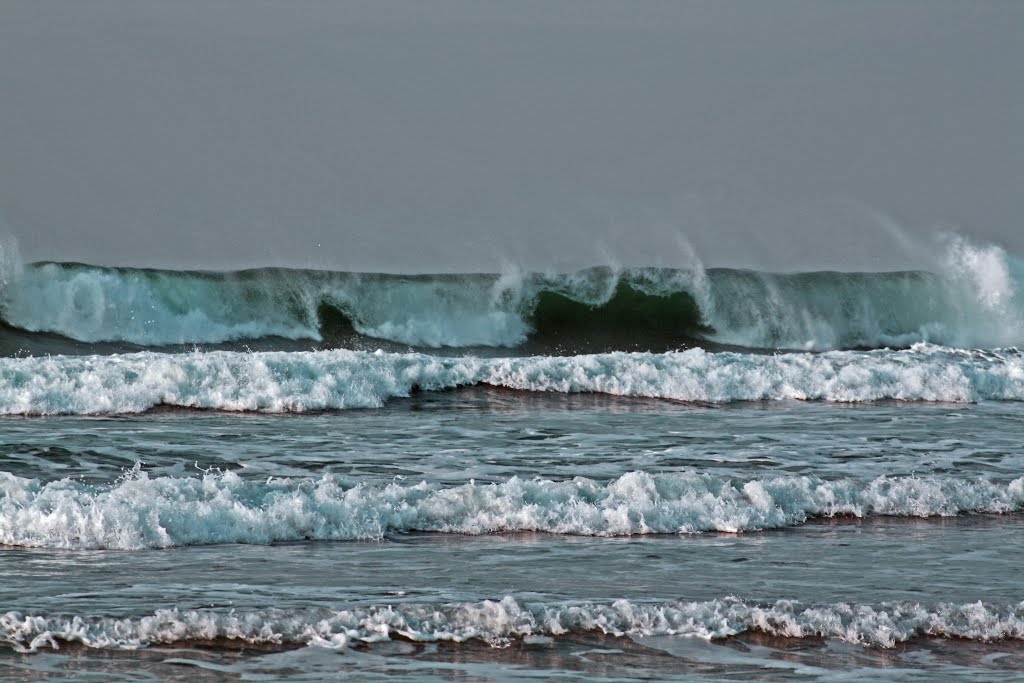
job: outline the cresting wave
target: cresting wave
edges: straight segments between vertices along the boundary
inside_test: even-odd
[[[802,353],[764,355],[692,350],[660,354],[623,352],[565,357],[549,356],[513,358],[443,357],[421,354],[347,351],[241,353],[225,351],[170,354],[147,352],[121,355],[0,358],[0,415],[111,414],[142,412],[160,406],[238,411],[293,412],[380,407],[393,397],[406,397],[416,391],[434,391],[481,385],[535,392],[588,392],[704,403],[724,403],[736,401],[813,400],[856,402],[886,400],[960,402],[988,400],[1024,400],[1024,354],[1016,350],[970,351],[920,345],[901,351]]]
[[[502,600],[443,604],[407,604],[337,610],[313,609],[295,612],[276,610],[225,613],[216,611],[165,609],[141,618],[50,617],[9,612],[0,616],[0,641],[25,654],[58,647],[60,642],[79,643],[92,648],[125,649],[199,641],[232,641],[293,647],[309,645],[340,649],[359,642],[379,642],[397,638],[421,642],[480,640],[498,648],[515,640],[548,639],[568,634],[602,633],[617,636],[672,636],[718,639],[754,632],[789,638],[829,638],[887,649],[914,638],[927,636],[985,641],[1024,639],[1024,603],[1000,607],[979,602],[970,604],[894,602],[868,605],[842,603],[812,606],[784,600],[760,606],[733,597],[709,601],[648,603],[619,600],[605,604],[588,602],[555,604],[527,603],[506,595]]]
[[[513,478],[500,483],[445,486],[425,483],[376,485],[358,484],[330,475],[314,480],[246,480],[231,472],[208,473],[200,477],[151,477],[137,468],[112,486],[89,486],[68,478],[47,483],[0,473],[0,543],[14,546],[76,549],[136,549],[229,543],[261,544],[303,540],[379,540],[398,533],[431,532],[474,534],[533,531],[561,534],[604,536],[691,533],[711,531],[743,532],[799,525],[812,518],[844,516],[949,516],[965,513],[1012,513],[1024,506],[1024,477],[1009,481],[928,477],[879,477],[873,480],[823,480],[813,476],[769,477],[742,482],[708,475],[632,472],[605,484],[581,477],[568,481]]]
[[[617,350],[666,350],[711,344],[762,349],[837,349],[906,346],[922,340],[949,346],[990,348],[1024,343],[1024,267],[997,247],[975,247],[955,238],[948,243],[945,262],[937,272],[849,273],[825,272],[779,274],[727,269],[595,268],[568,274],[527,274],[396,275],[276,269],[221,273],[113,268],[61,263],[8,265],[0,275],[0,314],[9,327],[6,353],[33,349],[33,340],[20,337],[15,332],[50,333],[86,343],[117,342],[145,346],[224,343],[258,339],[309,340],[329,346],[354,347],[376,339],[418,347],[506,347],[537,353],[572,353]]]

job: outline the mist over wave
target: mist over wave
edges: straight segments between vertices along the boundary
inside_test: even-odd
[[[1024,344],[1024,265],[995,246],[974,246],[959,238],[950,238],[939,270],[878,273],[813,272],[788,274],[691,266],[684,269],[599,267],[566,274],[509,272],[501,274],[399,275],[280,269],[261,269],[223,273],[98,267],[79,264],[41,263],[22,265],[5,254],[0,275],[0,313],[7,324],[5,350],[35,352],[33,340],[22,333],[48,333],[84,343],[121,342],[143,347],[240,342],[261,339],[303,340],[329,347],[370,348],[375,341],[421,348],[503,348],[536,353],[576,353],[619,350],[668,350],[708,344],[742,348],[818,350],[907,346],[922,341],[956,347],[991,348]],[[45,351],[75,351],[56,344]]]

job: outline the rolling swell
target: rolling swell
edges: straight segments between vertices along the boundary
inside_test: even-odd
[[[267,268],[232,272],[169,271],[52,263],[29,264],[4,277],[0,303],[0,353],[104,353],[152,348],[179,350],[197,345],[230,349],[287,350],[334,348],[405,350],[412,348],[511,349],[518,353],[555,354],[672,350],[693,347],[807,350],[906,347],[921,341],[960,347],[988,348],[1018,345],[1024,338],[1019,292],[1020,273],[1000,251],[995,258],[939,273],[920,271],[869,273],[818,272],[778,274],[728,269],[594,268],[567,274],[486,274],[396,275]]]

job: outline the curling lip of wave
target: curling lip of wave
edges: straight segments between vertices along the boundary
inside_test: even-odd
[[[382,407],[390,398],[405,397],[418,390],[435,391],[482,385],[534,392],[595,393],[714,404],[741,401],[808,400],[859,402],[887,400],[954,402],[990,400],[1024,400],[1024,354],[1016,350],[970,351],[918,345],[902,351],[799,353],[764,355],[692,350],[660,354],[619,352],[586,356],[501,358],[455,357],[351,351],[241,353],[225,351],[170,354],[147,352],[114,356],[0,358],[0,414],[114,414],[143,412],[158,406],[235,411],[294,412]]]
[[[873,605],[840,603],[813,606],[785,600],[767,604],[749,603],[734,597],[698,602],[633,602],[621,599],[608,603],[526,603],[508,595],[501,600],[437,604],[406,604],[345,609],[310,609],[296,613],[274,610],[218,612],[207,610],[164,609],[140,618],[50,617],[9,612],[0,615],[0,642],[26,653],[59,647],[59,642],[77,642],[93,648],[132,649],[152,645],[222,640],[285,646],[311,645],[339,649],[360,642],[378,642],[399,638],[422,642],[478,640],[500,648],[515,640],[593,633],[638,637],[671,635],[712,640],[753,632],[789,638],[827,638],[887,649],[920,636],[988,641],[1024,638],[1024,603],[1002,607],[980,603],[927,605],[911,602],[890,602]]]
[[[476,534],[522,531],[594,536],[751,531],[800,525],[812,518],[844,516],[949,516],[965,513],[1012,513],[1024,506],[1024,477],[1007,482],[932,476],[825,480],[812,476],[779,476],[740,481],[700,474],[631,472],[606,483],[580,477],[567,481],[513,478],[499,483],[468,483],[456,486],[393,483],[386,485],[359,484],[328,474],[319,479],[246,480],[231,472],[210,472],[198,477],[150,477],[137,467],[113,485],[91,486],[67,478],[46,483],[0,473],[0,543],[16,546],[79,549],[135,549],[228,543],[264,544],[300,540],[378,540],[397,533],[428,532]]]
[[[539,350],[665,350],[709,343],[752,348],[826,349],[904,346],[923,340],[957,347],[1014,345],[1024,339],[1017,263],[996,248],[980,249],[954,241],[949,266],[942,272],[845,273],[829,272],[778,274],[726,269],[596,268],[565,274],[496,274],[396,275],[273,269],[218,273],[94,267],[80,264],[36,263],[1,277],[0,311],[8,325],[32,332],[50,332],[83,342],[123,342],[146,346],[217,343],[268,338],[318,340],[337,346],[374,338],[417,347],[530,347]]]

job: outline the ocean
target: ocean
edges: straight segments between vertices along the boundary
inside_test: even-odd
[[[1010,253],[953,240],[947,266],[929,271],[861,273],[598,267],[572,273],[373,274],[268,268],[233,272],[192,272],[9,261],[0,272],[0,677],[12,680],[153,681],[318,680],[968,680],[1024,679],[1024,543],[1024,361],[1023,268]]]

